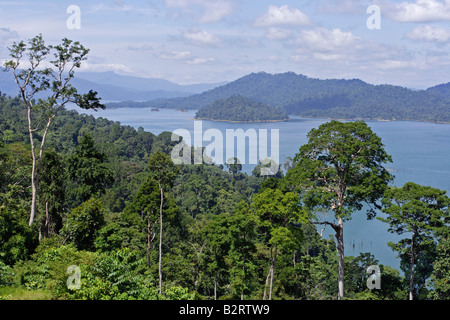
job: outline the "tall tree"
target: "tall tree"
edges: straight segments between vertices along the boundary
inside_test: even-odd
[[[433,234],[441,234],[445,233],[449,226],[449,215],[448,210],[450,203],[445,191],[426,186],[422,186],[408,181],[402,188],[392,188],[387,190],[383,199],[383,212],[387,213],[387,218],[377,218],[390,225],[389,231],[398,234],[408,233],[411,237],[403,240],[396,244],[388,243],[394,250],[399,251],[401,256],[405,257],[410,260],[410,274],[409,299],[414,300],[414,280],[415,268],[418,263],[417,257],[421,250],[425,247],[429,250],[430,246],[434,248],[434,243]]]
[[[339,258],[339,268],[338,285],[339,299],[344,298],[344,221],[349,220],[352,213],[363,208],[363,203],[369,204],[368,216],[373,218],[375,211],[371,204],[378,208],[377,202],[381,197],[386,189],[388,184],[393,178],[389,172],[382,165],[388,162],[392,162],[391,158],[386,152],[380,138],[363,122],[342,123],[337,121],[332,121],[322,125],[317,129],[311,130],[308,135],[309,142],[300,148],[299,152],[295,157],[295,166],[287,172],[287,180],[291,187],[295,187],[301,195],[303,203],[310,208],[333,212],[337,223],[325,220],[316,222],[317,224],[328,225],[333,228],[337,242],[337,250]]]
[[[159,245],[159,293],[162,294],[162,246],[163,224],[163,211],[164,201],[167,195],[173,186],[179,170],[174,164],[171,158],[166,154],[161,152],[157,152],[149,156],[149,165],[150,177],[157,183],[160,194],[160,199],[159,212],[160,216]]]
[[[244,300],[244,295],[251,292],[252,285],[251,285],[257,271],[257,267],[254,261],[253,256],[256,252],[255,238],[256,234],[256,218],[252,213],[249,205],[242,200],[238,205],[235,211],[229,218],[229,225],[228,230],[231,243],[229,253],[229,257],[231,264],[230,274],[232,283],[232,289],[235,295],[240,295],[241,300]]]
[[[230,244],[230,240],[228,232],[228,214],[223,213],[212,217],[201,231],[204,239],[206,239],[208,246],[212,253],[210,260],[207,266],[208,271],[212,272],[214,279],[213,278],[214,286],[214,300],[217,300],[217,290],[219,272],[225,269],[225,258],[229,250]]]
[[[93,138],[90,134],[87,134],[81,138],[80,142],[75,151],[67,160],[67,167],[68,176],[72,184],[71,192],[69,194],[72,207],[73,206],[77,206],[88,200],[93,196],[99,196],[103,194],[106,188],[113,183],[113,172],[105,164],[107,158],[106,154],[99,151],[95,146]]]
[[[430,293],[430,297],[437,300],[450,300],[450,284],[449,280],[450,270],[450,242],[448,236],[440,240],[437,246],[437,256],[433,264],[433,270],[430,279],[432,289]]]
[[[49,235],[58,233],[62,226],[62,214],[64,209],[65,197],[65,192],[64,175],[60,173],[64,172],[62,157],[53,150],[47,150],[43,156],[43,160],[41,182],[39,186],[39,201],[38,208],[45,213],[41,222],[39,235],[49,239]]]
[[[86,94],[80,95],[70,83],[74,76],[75,69],[80,67],[82,62],[86,60],[89,50],[77,42],[64,38],[59,46],[46,45],[41,34],[29,40],[27,44],[23,41],[13,44],[9,49],[10,59],[4,65],[6,70],[11,70],[19,90],[20,96],[26,106],[27,127],[30,143],[32,162],[31,184],[32,192],[29,225],[33,224],[35,219],[39,178],[44,148],[50,127],[58,113],[67,103],[74,103],[84,109],[106,108],[100,103],[96,92],[90,91]],[[53,68],[42,68],[48,62]],[[40,140],[38,148],[35,139]],[[27,63],[22,60],[28,58]],[[39,98],[46,95],[45,99]]]
[[[300,205],[298,196],[290,191],[285,193],[278,189],[273,189],[267,188],[254,196],[253,201],[251,205],[258,219],[258,225],[267,231],[271,255],[270,260],[270,264],[264,294],[265,301],[267,282],[269,285],[269,295],[268,299],[272,300],[273,285],[276,260],[278,255],[278,251],[287,251],[292,252],[300,247],[299,235],[298,230],[298,224],[307,221],[306,213],[302,209]]]

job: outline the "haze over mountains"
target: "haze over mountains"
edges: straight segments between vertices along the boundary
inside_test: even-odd
[[[207,84],[181,85],[166,80],[119,75],[113,72],[78,72],[72,81],[72,85],[77,88],[79,92],[87,92],[91,89],[98,92],[103,101],[124,101],[128,100],[139,101],[145,101],[163,98],[186,97],[194,94],[198,94],[216,87],[225,83]],[[19,92],[11,73],[0,72],[0,91],[11,96],[16,96]]]
[[[199,110],[208,106],[218,100],[223,100],[237,95],[278,108],[290,115],[295,115],[307,117],[349,119],[412,120],[439,122],[450,122],[450,83],[437,85],[426,90],[414,90],[394,85],[372,85],[357,79],[346,80],[338,79],[321,80],[290,72],[279,74],[270,74],[263,72],[253,73],[228,83],[181,85],[162,79],[153,79],[119,75],[112,72],[78,72],[73,80],[73,85],[81,92],[86,92],[92,89],[96,91],[108,107],[143,107]],[[13,96],[17,95],[18,91],[11,74],[0,72],[0,92]]]

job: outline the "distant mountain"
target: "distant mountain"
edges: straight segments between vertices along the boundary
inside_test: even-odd
[[[169,98],[181,97],[185,97],[211,89],[220,84],[203,84],[182,86],[165,80],[134,77],[117,75],[113,72],[103,72],[99,73],[91,72],[77,72],[71,83],[81,94],[92,90],[97,91],[103,101],[126,101],[130,100],[137,101],[144,101]],[[14,81],[11,73],[0,72],[0,91],[8,95],[15,96],[18,94],[18,88]]]
[[[280,110],[280,108],[276,108],[260,102],[257,102],[248,98],[240,96],[232,96],[224,100],[218,100],[206,107],[198,111],[196,115],[196,119],[204,119],[218,121],[249,122],[265,122],[284,121],[289,120],[288,115]]]
[[[433,92],[421,90],[417,91],[398,86],[386,85],[371,85],[358,79],[346,80],[333,79],[323,80],[311,78],[291,72],[280,74],[270,74],[262,72],[248,75],[230,83],[213,89],[203,93],[182,98],[162,99],[141,103],[134,106],[149,107],[187,109],[199,110],[218,100],[222,100],[234,95],[239,95],[280,108],[289,114],[307,117],[333,118],[340,119],[362,119],[407,120],[450,122],[450,98]],[[123,104],[112,104],[116,107],[127,106]]]
[[[189,95],[194,94],[198,94],[212,89],[225,83],[225,82],[220,83],[204,84],[180,85],[163,79],[128,76],[120,75],[113,72],[79,72],[76,77],[100,84],[130,89],[136,91],[157,91],[176,92],[188,93]],[[128,97],[128,101],[133,97]]]

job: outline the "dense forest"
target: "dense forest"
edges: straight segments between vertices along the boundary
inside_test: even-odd
[[[311,78],[291,72],[280,74],[270,74],[262,72],[250,74],[232,82],[200,94],[184,97],[169,99],[159,99],[147,102],[125,102],[108,104],[109,107],[150,107],[200,110],[217,100],[222,100],[234,95],[240,95],[278,108],[290,115],[338,119],[352,119],[405,120],[439,122],[450,122],[450,99],[448,84],[434,87],[427,90],[411,90],[403,87],[388,85],[372,85],[357,79],[349,80],[341,80],[337,79],[323,80]]]
[[[311,130],[295,157],[285,162],[285,169],[267,177],[264,160],[249,174],[243,173],[239,158],[220,166],[194,162],[176,165],[171,157],[173,148],[181,142],[168,131],[158,135],[101,118],[79,114],[64,108],[71,102],[86,110],[105,109],[97,92],[80,93],[71,83],[75,71],[86,59],[89,50],[79,43],[65,38],[59,45],[47,46],[41,34],[26,42],[22,41],[9,47],[11,59],[3,65],[14,77],[20,94],[15,98],[0,94],[0,299],[111,300],[344,300],[450,299],[449,272],[450,200],[445,191],[409,182],[402,187],[393,187],[394,176],[384,167],[392,161],[381,140],[364,121],[347,122],[331,121]],[[344,255],[344,224],[355,214],[366,214],[369,221],[381,212],[385,213],[380,220],[390,225],[388,231],[402,236],[399,242],[385,244],[398,253],[401,271],[380,263],[369,251],[356,257]],[[327,226],[334,231],[334,237],[324,238],[322,233]],[[19,69],[25,56],[30,62],[27,70]],[[182,151],[197,154],[191,146]],[[36,99],[36,94],[47,94],[45,99]],[[46,62],[54,68],[41,68]],[[258,78],[273,77],[258,73]],[[287,74],[301,81],[305,78]]]
[[[257,166],[251,175],[241,173],[239,166],[185,165],[173,167],[164,160],[173,145],[170,132],[158,136],[104,119],[62,110],[51,129],[43,159],[36,222],[28,226],[30,198],[29,177],[31,166],[24,105],[19,99],[2,96],[0,102],[0,295],[2,299],[29,296],[34,299],[259,299],[337,299],[338,259],[335,239],[322,239],[308,209],[297,207],[298,166],[293,165],[286,176],[282,173],[272,177],[261,177]],[[408,299],[410,262],[407,238],[404,242],[391,245],[399,250],[404,275],[387,265],[381,265],[382,285],[381,290],[369,290],[366,284],[368,266],[378,264],[377,258],[368,252],[356,257],[345,256],[345,299]],[[430,225],[430,232],[419,235],[413,291],[415,299],[449,299],[448,276],[448,239],[443,230]],[[160,226],[159,215],[160,204],[155,163],[163,163],[173,173],[167,187],[163,205],[164,220]],[[81,286],[77,290],[67,286],[68,266],[78,266],[81,270]],[[159,236],[162,240],[161,283],[159,279]],[[311,198],[304,203],[312,207]]]
[[[202,119],[226,121],[247,122],[261,122],[284,121],[289,119],[288,115],[280,110],[265,104],[251,100],[251,99],[240,96],[232,96],[224,100],[219,100],[198,111],[196,115],[196,119]]]

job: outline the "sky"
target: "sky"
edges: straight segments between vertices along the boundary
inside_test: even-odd
[[[80,42],[90,50],[89,57],[80,71],[113,71],[119,74],[164,79],[181,84],[214,83],[235,80],[253,72],[281,73],[291,72],[321,79],[359,79],[374,84],[389,84],[421,89],[450,81],[450,0],[282,0],[102,0],[98,1],[72,0],[42,1],[38,0],[0,1],[0,62],[8,58],[8,46],[15,42],[29,39],[41,33],[48,44],[56,44],[66,37]]]

